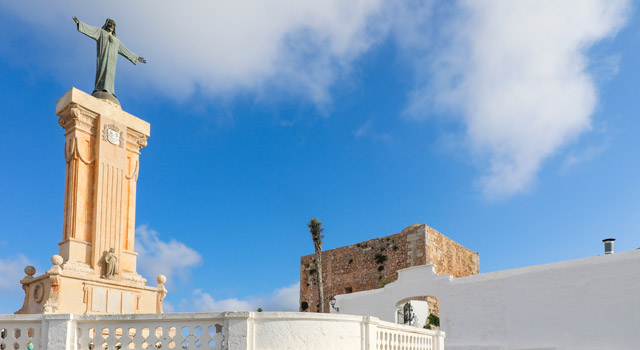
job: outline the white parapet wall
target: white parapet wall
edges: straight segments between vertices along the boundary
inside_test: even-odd
[[[383,320],[394,321],[398,302],[420,296],[435,296],[439,299],[441,329],[447,332],[447,350],[640,350],[640,250],[626,252],[458,278],[435,274],[433,265],[418,266],[400,270],[398,280],[379,289],[336,296],[336,307],[343,313],[375,316]]]
[[[29,344],[35,349],[50,350],[123,349],[163,349],[270,350],[318,350],[322,349],[339,350],[444,350],[444,332],[405,326],[379,320],[375,317],[346,315],[321,314],[286,312],[223,312],[216,313],[139,314],[133,315],[0,315],[0,349],[26,349]]]

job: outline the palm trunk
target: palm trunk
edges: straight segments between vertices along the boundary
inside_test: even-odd
[[[323,313],[324,311],[324,299],[323,286],[322,261],[321,250],[316,250],[317,275],[319,302],[318,312]]]

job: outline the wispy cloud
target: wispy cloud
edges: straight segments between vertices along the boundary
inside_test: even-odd
[[[372,124],[370,120],[364,124],[357,128],[354,132],[354,136],[357,138],[361,138],[365,136],[370,133],[370,132],[372,125]]]
[[[376,140],[385,141],[391,141],[391,135],[386,133],[380,133],[374,130],[373,120],[369,120],[352,132],[356,139],[368,137]]]
[[[294,284],[277,289],[268,296],[252,296],[240,299],[234,298],[216,300],[210,294],[198,289],[194,291],[191,299],[184,302],[182,306],[187,311],[196,311],[200,312],[209,311],[256,311],[259,307],[266,311],[298,311],[299,305],[299,282]]]
[[[171,239],[168,241],[161,240],[158,233],[150,228],[146,225],[141,225],[136,230],[137,243],[136,244],[136,249],[138,253],[138,265],[141,273],[154,281],[158,274],[162,274],[167,276],[169,286],[175,283],[174,277],[183,280],[189,277],[189,270],[201,264],[202,260],[201,256],[197,251],[181,242]]]
[[[606,144],[590,146],[583,150],[576,152],[571,152],[566,156],[564,160],[563,165],[564,170],[567,170],[581,163],[590,161],[591,160],[598,156],[608,148],[608,143],[604,143]]]
[[[623,0],[553,1],[474,1],[466,0],[457,2],[457,12],[448,29],[450,41],[434,49],[435,54],[429,61],[429,75],[424,85],[414,91],[407,113],[416,118],[425,118],[435,105],[445,106],[459,113],[466,128],[466,141],[471,152],[479,161],[484,172],[480,182],[484,193],[489,198],[498,198],[512,195],[530,188],[544,160],[566,144],[591,127],[591,117],[597,103],[597,91],[593,77],[588,70],[589,62],[587,51],[593,44],[616,33],[625,24],[630,2]],[[616,60],[612,58],[607,73],[615,72]]]
[[[14,293],[22,291],[19,281],[27,275],[23,272],[25,267],[30,264],[29,260],[23,255],[16,255],[18,256],[0,259],[0,295],[4,293]]]
[[[590,70],[596,79],[597,81],[606,82],[610,81],[614,77],[618,74],[622,58],[621,54],[610,54],[594,58]]]

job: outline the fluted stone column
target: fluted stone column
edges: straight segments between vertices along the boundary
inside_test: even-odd
[[[135,233],[135,208],[137,179],[140,168],[140,149],[146,145],[150,132],[150,124],[122,110],[118,105],[96,98],[72,87],[57,103],[56,114],[60,117],[59,123],[65,130],[65,160],[67,165],[63,233],[63,238],[60,244],[60,254],[64,260],[63,266],[84,271],[92,270],[95,275],[104,276],[104,254],[113,248],[119,261],[117,278],[141,282],[136,272]]]

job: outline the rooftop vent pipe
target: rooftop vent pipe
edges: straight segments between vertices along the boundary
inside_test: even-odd
[[[614,243],[615,239],[613,238],[606,238],[608,239],[603,239],[605,252],[605,255],[612,254],[614,253]]]

